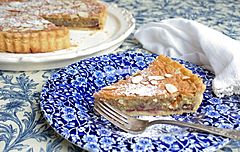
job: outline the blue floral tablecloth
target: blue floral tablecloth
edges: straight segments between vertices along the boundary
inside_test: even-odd
[[[25,72],[20,72],[0,71],[0,150],[5,152],[10,151],[42,151],[82,151],[82,149],[70,143],[55,133],[53,129],[47,124],[40,110],[39,103],[39,98],[43,84],[47,81],[51,74],[57,71],[59,69],[52,69],[54,70]],[[195,20],[219,31],[235,39],[240,40],[240,30],[239,26],[240,20],[240,1],[232,0],[200,0],[196,1],[188,0],[183,1],[179,0],[128,0],[104,0],[109,3],[114,3],[121,7],[125,8],[132,12],[136,20],[136,28],[146,23],[174,17],[180,17]],[[129,47],[140,48],[142,47],[134,38],[131,34],[117,51],[122,51]],[[231,141],[229,144],[219,150],[228,152],[235,151],[240,151],[240,141]]]

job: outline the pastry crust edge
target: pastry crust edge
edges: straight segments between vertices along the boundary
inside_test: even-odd
[[[0,31],[0,52],[21,53],[39,53],[50,52],[67,48],[71,47],[70,46],[70,41],[69,30],[65,27],[59,27],[61,28],[50,30],[33,31],[19,32],[6,32]]]

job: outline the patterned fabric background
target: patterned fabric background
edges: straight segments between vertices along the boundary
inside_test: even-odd
[[[42,86],[47,80],[51,74],[57,71],[57,69],[53,70],[28,72],[18,72],[0,71],[0,151],[8,152],[9,151],[25,151],[29,152],[36,151],[46,152],[49,151],[53,152],[58,151],[82,151],[82,149],[75,146],[56,134],[50,126],[45,121],[39,107],[39,98]],[[179,0],[108,0],[104,0],[107,2],[116,4],[120,7],[125,8],[132,12],[136,20],[136,29],[142,25],[149,22],[156,22],[168,18],[181,17],[198,21],[223,33],[235,39],[240,40],[240,30],[239,26],[240,20],[240,1],[232,0],[200,0],[196,1],[188,0],[183,1]],[[141,48],[141,45],[134,39],[132,34],[117,51],[124,50],[130,47]],[[221,151],[239,151],[240,147],[240,141],[233,141],[221,149]]]

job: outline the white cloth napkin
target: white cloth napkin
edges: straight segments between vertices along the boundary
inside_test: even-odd
[[[218,97],[222,97],[226,95],[240,94],[240,42],[229,37],[221,33],[206,26],[195,21],[179,18],[171,19],[163,20],[157,23],[149,23],[139,28],[134,34],[136,39],[142,44],[144,48],[157,54],[161,54],[186,60],[204,67],[211,70],[215,73],[215,77],[213,81],[213,85],[212,87],[214,92]]]

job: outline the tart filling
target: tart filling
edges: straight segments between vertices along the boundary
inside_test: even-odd
[[[107,102],[116,108],[130,115],[158,115],[181,114],[187,112],[195,112],[198,108],[202,101],[203,93],[205,89],[205,86],[202,82],[201,78],[194,74],[189,70],[180,64],[166,57],[161,55],[147,68],[129,77],[124,80],[121,80],[114,84],[103,88],[98,92],[94,93],[95,102]]]

